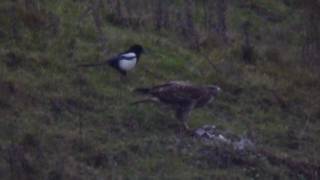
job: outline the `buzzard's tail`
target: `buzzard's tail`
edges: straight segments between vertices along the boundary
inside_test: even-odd
[[[137,88],[133,91],[136,93],[143,94],[149,94],[150,90],[150,88]]]
[[[151,103],[149,102],[155,103],[159,103],[159,99],[150,97],[148,98],[142,99],[131,103],[131,105],[135,105],[143,103]]]

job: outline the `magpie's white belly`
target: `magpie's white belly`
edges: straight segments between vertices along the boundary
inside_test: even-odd
[[[136,64],[137,60],[135,57],[134,59],[126,60],[121,60],[119,61],[119,65],[120,69],[127,71],[128,71],[134,68]]]

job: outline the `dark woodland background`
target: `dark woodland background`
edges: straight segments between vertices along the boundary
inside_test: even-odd
[[[320,56],[320,0],[314,0],[98,0],[1,0],[0,5],[0,179],[34,180],[39,179],[59,180],[64,179],[84,180],[93,179],[270,179],[319,179],[320,165],[320,84],[319,80]],[[198,139],[177,134],[175,129],[177,122],[173,115],[154,105],[130,106],[138,97],[131,90],[135,88],[158,84],[170,80],[187,80],[197,84],[219,84],[224,91],[211,106],[194,111],[189,124],[194,128],[207,124],[213,124],[226,132],[251,138],[262,153],[239,153],[217,145],[209,145]],[[78,69],[77,64],[102,61],[135,43],[142,44],[149,52],[142,57],[137,68],[129,76],[125,82],[121,81],[118,74],[108,67],[89,69]]]

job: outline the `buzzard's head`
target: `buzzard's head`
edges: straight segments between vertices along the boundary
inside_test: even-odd
[[[207,86],[210,91],[210,93],[214,96],[218,95],[221,91],[222,91],[220,87],[216,85],[209,85],[211,86]]]

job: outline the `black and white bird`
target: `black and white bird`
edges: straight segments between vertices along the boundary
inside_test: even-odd
[[[144,50],[142,46],[138,44],[134,44],[136,45],[132,45],[127,51],[121,53],[116,56],[109,59],[103,62],[90,64],[82,64],[78,66],[81,67],[91,67],[103,65],[108,65],[115,69],[123,75],[126,76],[128,71],[129,71],[135,68],[135,67],[139,61],[141,54],[144,53]]]
[[[215,85],[201,86],[192,85],[191,83],[182,81],[170,81],[170,82],[149,88],[139,88],[135,89],[135,92],[142,94],[147,96],[147,98],[135,102],[134,104],[146,102],[159,102],[163,104],[168,105],[174,110],[176,114],[176,118],[182,122],[184,127],[187,131],[189,128],[187,122],[190,114],[193,109],[197,108],[201,108],[209,103],[220,93],[221,89],[220,87]]]

